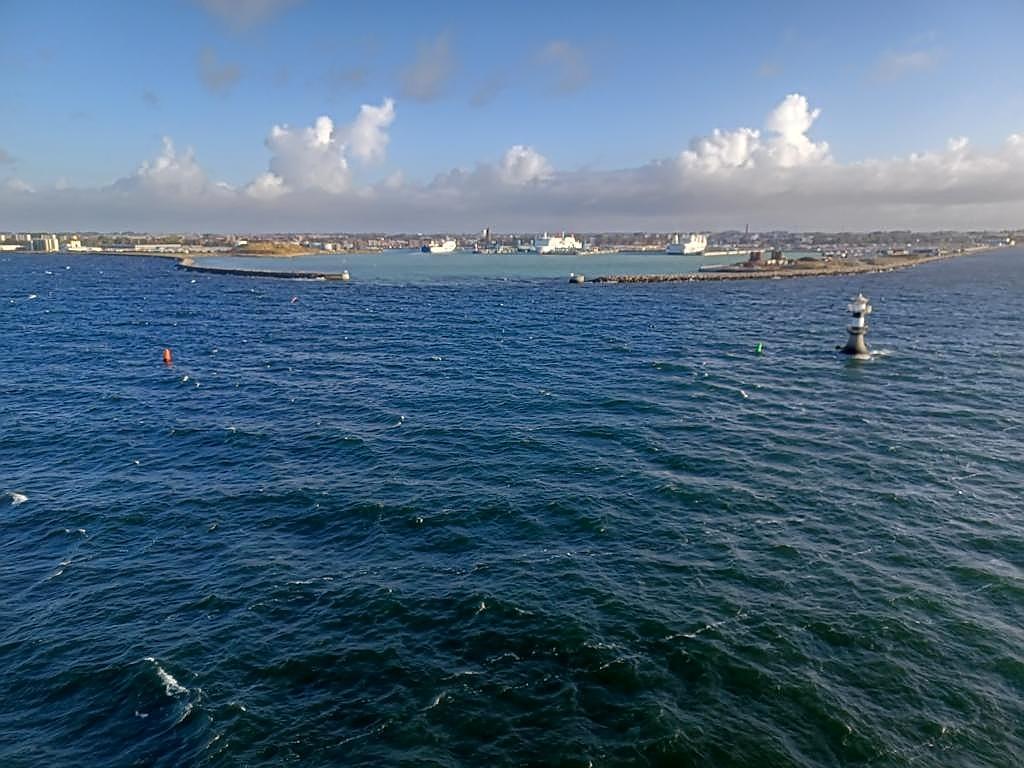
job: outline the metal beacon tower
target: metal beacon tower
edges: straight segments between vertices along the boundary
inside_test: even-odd
[[[849,335],[845,346],[840,349],[843,354],[858,356],[866,356],[870,355],[865,339],[865,335],[868,328],[865,317],[872,312],[872,308],[867,299],[863,294],[858,293],[857,297],[853,297],[848,305],[848,309],[853,317],[852,323],[847,328]]]

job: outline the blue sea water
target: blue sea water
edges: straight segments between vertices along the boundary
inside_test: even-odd
[[[52,255],[0,256],[0,766],[99,765],[1018,766],[1024,753],[1024,418],[1021,408],[1024,251],[1007,249],[882,275],[743,282],[573,286],[560,279],[355,280],[347,284],[188,273],[158,259]],[[860,289],[872,299],[872,361],[841,360],[832,349],[845,338],[845,302]]]

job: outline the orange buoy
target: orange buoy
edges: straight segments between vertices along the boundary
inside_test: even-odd
[[[168,348],[164,348],[162,355],[163,362],[167,365],[172,364],[173,360],[172,351]]]

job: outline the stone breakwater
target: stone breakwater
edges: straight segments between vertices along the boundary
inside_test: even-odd
[[[342,281],[346,279],[340,274],[325,273],[309,271],[305,272],[295,271],[269,270],[261,270],[221,267],[210,266],[199,264],[190,258],[181,258],[176,265],[179,269],[190,271],[247,276],[315,280],[329,280]]]
[[[745,268],[740,265],[725,267],[718,270],[693,273],[612,275],[597,277],[587,281],[595,283],[651,283],[790,278],[850,275],[857,274],[890,272],[909,268],[921,264],[989,250],[988,248],[974,248],[934,256],[914,257],[886,257],[866,262],[861,261],[816,263],[798,262],[785,266],[769,268]]]

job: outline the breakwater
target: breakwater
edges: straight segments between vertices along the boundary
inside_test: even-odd
[[[732,265],[691,273],[663,274],[632,274],[599,276],[586,281],[596,283],[653,283],[740,280],[755,280],[831,276],[847,276],[861,274],[891,272],[911,268],[918,265],[991,250],[987,247],[930,256],[916,257],[882,257],[869,261],[793,262],[785,266],[773,267],[745,267],[741,265]]]
[[[296,271],[268,270],[233,268],[220,266],[202,265],[189,258],[177,260],[176,265],[181,270],[218,274],[255,277],[267,277],[306,280],[315,280],[342,281],[347,280],[340,274],[311,271]]]

